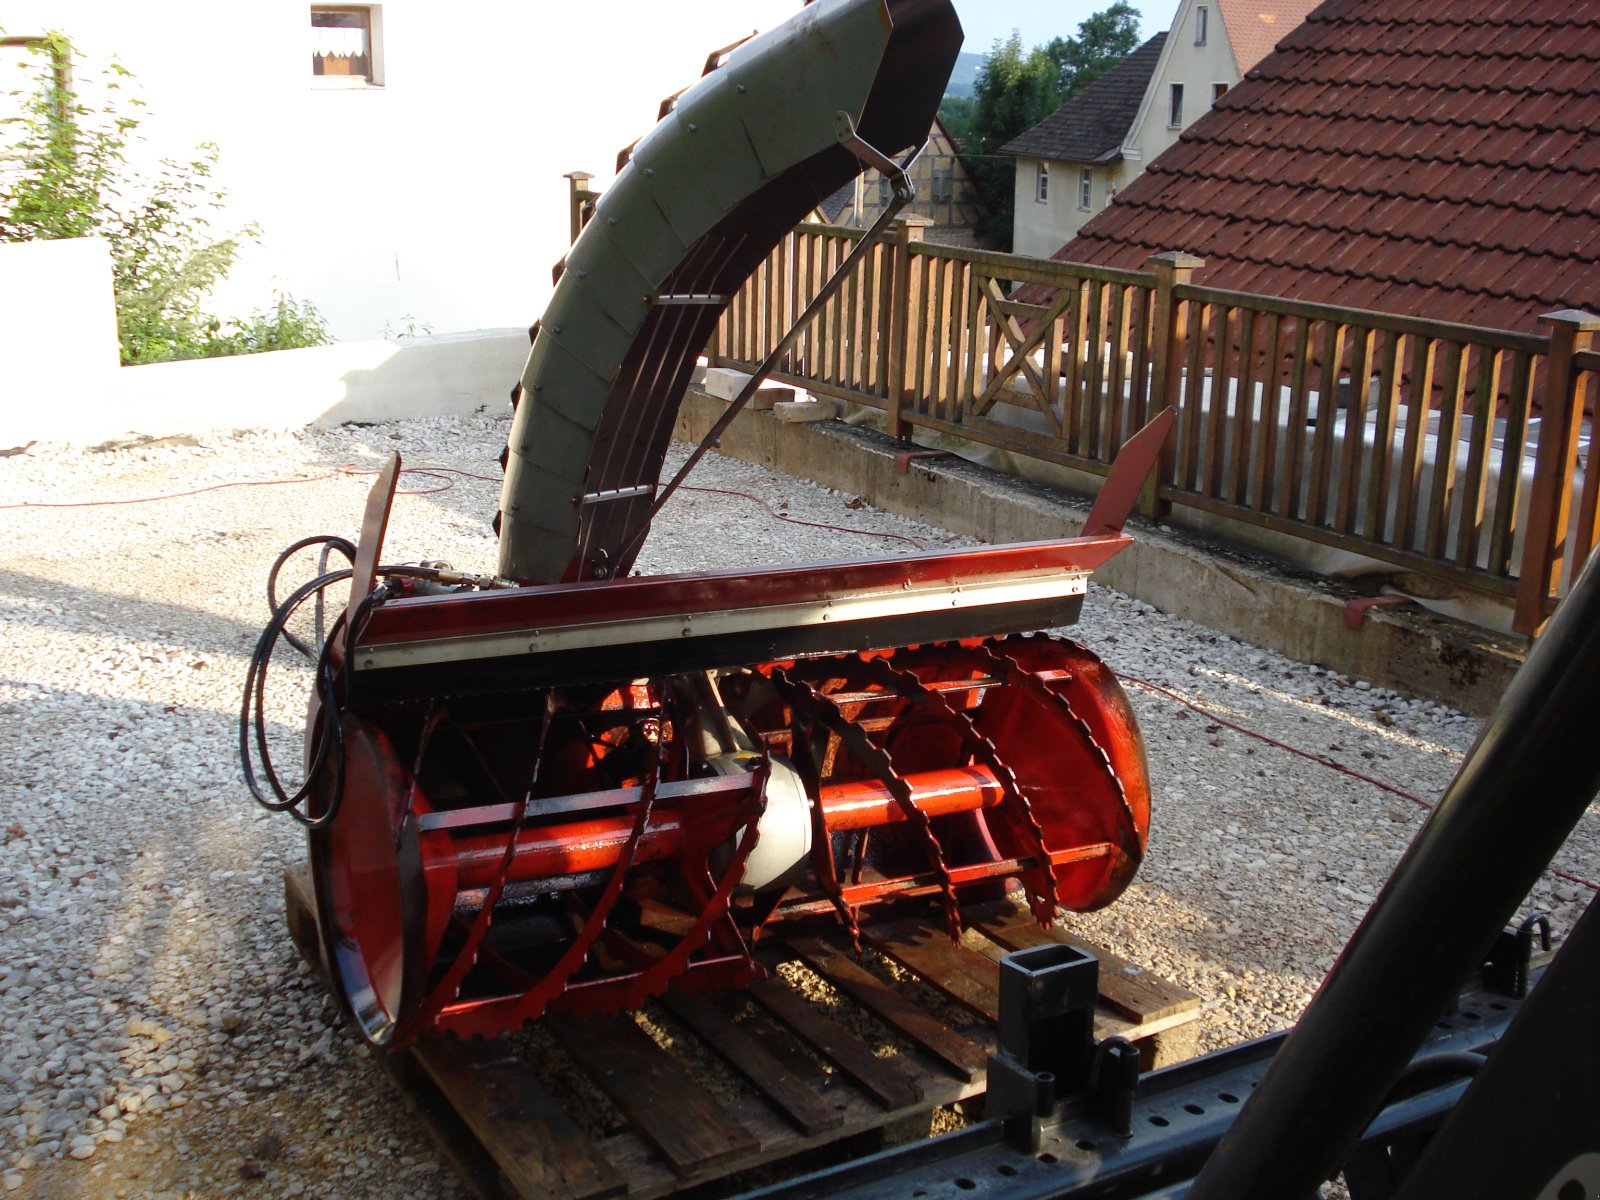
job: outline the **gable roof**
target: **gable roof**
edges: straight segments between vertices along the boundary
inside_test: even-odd
[[[1167,33],[1156,34],[1044,120],[1002,147],[999,154],[1088,163],[1111,162],[1121,157],[1121,147],[1140,108],[1148,84],[1157,67]]]
[[[843,211],[853,199],[857,184],[856,179],[852,178],[820,202],[818,206],[826,216],[829,222],[836,223]]]
[[[1142,267],[1148,253],[1183,249],[1207,259],[1195,281],[1245,291],[1504,328],[1532,329],[1535,317],[1551,309],[1600,305],[1600,136],[1600,20],[1566,0],[1327,0],[1242,84],[1228,93],[1054,257],[1114,266]]]
[[[1304,21],[1309,11],[1315,7],[1315,0],[1213,0],[1224,24],[1240,77],[1244,77],[1270,53],[1279,42]]]

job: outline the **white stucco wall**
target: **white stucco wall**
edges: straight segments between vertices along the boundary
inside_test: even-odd
[[[1015,180],[1013,249],[1016,254],[1049,258],[1074,238],[1087,221],[1104,208],[1111,194],[1124,186],[1129,174],[1122,162],[1089,166],[1093,176],[1090,207],[1080,208],[1080,172],[1086,164],[1051,161],[1050,166],[1050,185],[1047,203],[1036,199],[1037,158],[1018,158]]]
[[[364,338],[412,323],[439,331],[528,325],[541,312],[551,287],[550,267],[566,251],[566,171],[587,169],[601,188],[610,180],[617,151],[650,128],[661,98],[698,79],[708,52],[797,12],[800,0],[612,0],[603,6],[461,0],[448,6],[424,0],[385,0],[381,7],[385,86],[353,89],[318,87],[311,74],[309,4],[296,0],[217,3],[213,0],[7,0],[0,18],[9,36],[63,29],[85,53],[77,73],[86,78],[112,53],[132,71],[148,105],[142,114],[145,157],[184,156],[201,140],[219,143],[233,221],[260,223],[264,242],[242,260],[222,298],[225,307],[240,312],[267,302],[275,286],[318,305],[340,338]]]
[[[38,440],[92,444],[133,434],[157,436],[232,428],[294,428],[313,423],[403,418],[486,409],[502,412],[528,352],[527,330],[519,328],[383,340],[362,340],[309,349],[129,367],[119,366],[109,251],[95,238],[0,245],[0,449]]]
[[[1180,133],[1210,109],[1218,83],[1231,88],[1240,78],[1216,0],[1200,5],[1193,0],[1182,0],[1145,96],[1123,144],[1121,161],[1090,166],[1094,176],[1090,207],[1080,207],[1079,173],[1086,164],[1052,161],[1048,203],[1036,200],[1037,159],[1018,158],[1015,178],[1013,248],[1016,253],[1040,257],[1052,257],[1125,186],[1140,175],[1149,162],[1179,139]],[[1181,83],[1184,89],[1182,126],[1170,126],[1171,87]],[[1207,8],[1205,42],[1196,43],[1199,7]]]
[[[1183,0],[1179,7],[1155,73],[1140,111],[1123,146],[1128,181],[1136,177],[1151,160],[1177,141],[1182,131],[1211,109],[1216,84],[1234,87],[1241,79],[1218,6],[1213,2],[1201,6],[1193,0]],[[1171,87],[1175,82],[1184,86],[1182,126],[1169,125]],[[1205,45],[1196,44],[1196,8],[1208,8]]]
[[[98,405],[120,370],[109,249],[99,239],[72,239],[0,245],[0,449],[52,436],[43,429],[55,419],[51,409],[69,407],[81,396]]]

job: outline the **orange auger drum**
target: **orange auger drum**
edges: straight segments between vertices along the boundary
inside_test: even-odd
[[[334,816],[311,833],[318,903],[338,989],[358,1024],[373,1042],[402,1044],[431,1029],[490,1036],[559,1008],[578,1011],[629,1009],[666,990],[736,987],[761,973],[752,950],[761,937],[806,919],[836,920],[853,935],[879,912],[921,911],[955,934],[963,903],[1019,884],[1038,919],[1110,903],[1125,887],[1143,856],[1149,817],[1148,785],[1137,725],[1118,684],[1096,657],[1071,641],[1022,631],[1073,619],[1090,569],[1128,541],[1113,534],[1055,542],[738,574],[644,578],[391,598],[369,607],[330,666],[339,683],[340,770],[322,772],[307,812]]]

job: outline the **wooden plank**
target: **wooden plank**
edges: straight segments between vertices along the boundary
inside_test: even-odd
[[[1239,346],[1236,365],[1235,403],[1226,460],[1222,497],[1233,504],[1244,504],[1247,494],[1255,401],[1256,365],[1257,315],[1253,309],[1239,309]]]
[[[1088,456],[1102,462],[1109,462],[1110,454],[1108,448],[1112,441],[1106,422],[1107,412],[1103,390],[1104,315],[1103,311],[1104,285],[1097,282],[1089,286],[1087,308],[1081,328],[1084,332],[1082,351],[1085,356],[1085,401],[1088,424]]]
[[[789,946],[830,983],[844,991],[892,1025],[960,1078],[969,1081],[977,1079],[986,1069],[987,1051],[915,1004],[894,987],[870,973],[839,948],[816,937],[791,941]]]
[[[1254,506],[1264,511],[1272,512],[1278,453],[1278,418],[1283,370],[1282,317],[1272,313],[1266,337],[1264,367],[1261,373],[1262,399],[1261,419],[1258,425],[1260,443],[1255,455],[1256,461],[1252,484],[1252,499]]]
[[[1504,434],[1499,458],[1500,474],[1488,568],[1491,574],[1502,577],[1510,575],[1516,534],[1520,523],[1519,490],[1532,383],[1531,355],[1515,353],[1512,360],[1511,382],[1506,407]],[[1600,485],[1593,475],[1595,463],[1594,443],[1591,439],[1590,458],[1585,476],[1585,502],[1580,508],[1580,523],[1577,547],[1580,556],[1587,557],[1587,547],[1593,543],[1594,508],[1589,499],[1593,484]]]
[[[1373,330],[1356,327],[1351,328],[1351,365],[1349,381],[1348,406],[1342,442],[1341,467],[1335,505],[1334,526],[1341,532],[1355,535],[1359,488],[1365,445],[1365,419],[1370,391],[1371,359]]]
[[[1398,410],[1403,334],[1386,333],[1384,337],[1378,380],[1373,458],[1368,468],[1366,512],[1361,531],[1363,537],[1373,541],[1385,540],[1389,508],[1388,501],[1391,484],[1394,438],[1398,423]]]
[[[1051,313],[1047,319],[1051,327],[1044,340],[1042,378],[1046,391],[1039,401],[1039,406],[1052,427],[1052,435],[1059,440],[1065,432],[1066,407],[1062,396],[1063,370],[1062,354],[1065,332],[1060,323],[1058,313]]]
[[[1456,564],[1463,567],[1476,566],[1486,512],[1486,499],[1489,493],[1487,478],[1494,450],[1495,416],[1501,370],[1501,354],[1488,348],[1478,347],[1477,352],[1478,367],[1474,385],[1474,410],[1456,551]]]
[[[1185,361],[1185,381],[1181,400],[1183,408],[1180,414],[1180,435],[1181,457],[1178,461],[1176,486],[1183,491],[1199,492],[1200,450],[1202,410],[1206,400],[1205,354],[1210,334],[1211,312],[1209,306],[1191,300],[1186,304],[1188,332]],[[1175,364],[1168,363],[1168,372],[1176,369]]]
[[[1424,551],[1429,558],[1444,559],[1447,542],[1449,518],[1453,507],[1457,470],[1457,450],[1465,388],[1465,356],[1463,347],[1458,341],[1444,344],[1444,360],[1440,371],[1441,391],[1432,483],[1428,500],[1425,526]]]
[[[918,1104],[923,1098],[923,1089],[891,1062],[879,1058],[861,1041],[829,1018],[786,985],[773,978],[750,985],[748,994],[797,1033],[859,1085],[885,1109],[896,1110]]]
[[[1067,299],[1060,328],[1065,335],[1064,343],[1068,349],[1066,375],[1063,385],[1063,413],[1067,417],[1061,433],[1066,448],[1071,454],[1088,457],[1085,451],[1086,425],[1093,420],[1092,402],[1084,394],[1084,355],[1086,310],[1081,280],[1075,280],[1064,293]]]
[[[1321,353],[1321,372],[1316,412],[1310,490],[1305,519],[1312,524],[1320,526],[1326,521],[1334,445],[1334,429],[1338,414],[1337,392],[1346,346],[1346,331],[1343,323],[1325,322]]]
[[[637,1131],[682,1175],[758,1151],[757,1139],[724,1112],[713,1097],[687,1071],[625,1016],[578,1018],[551,1015],[545,1021],[566,1051],[629,1119]]]
[[[662,998],[663,1005],[733,1066],[804,1134],[811,1136],[841,1127],[844,1118],[808,1085],[741,1028],[733,1019],[702,996],[670,992]]]
[[[1203,482],[1200,487],[1205,495],[1225,500],[1225,474],[1227,437],[1230,419],[1230,397],[1237,392],[1237,357],[1233,349],[1234,326],[1243,320],[1242,313],[1227,307],[1217,307],[1214,313],[1212,331],[1212,366],[1209,405],[1209,421],[1206,438]]]
[[[928,984],[992,1024],[999,1020],[998,976],[993,964],[964,947],[953,945],[942,931],[921,922],[903,921],[899,922],[876,922],[862,932],[864,939],[877,950],[920,977]]]
[[[1107,367],[1108,375],[1105,389],[1109,415],[1106,461],[1112,461],[1127,438],[1140,424],[1129,417],[1136,401],[1125,397],[1125,377],[1124,354],[1126,336],[1127,316],[1125,309],[1126,289],[1120,286],[1110,288],[1110,309],[1105,328],[1105,343],[1108,360]]]
[[[1133,313],[1128,334],[1132,356],[1130,387],[1137,415],[1132,428],[1140,428],[1166,404],[1167,396],[1154,394],[1154,384],[1151,378],[1152,365],[1150,294],[1143,286],[1133,289]],[[1175,375],[1187,346],[1182,341],[1180,324],[1180,339],[1168,375]],[[1174,447],[1169,440],[1163,459],[1169,466],[1166,477],[1158,478],[1158,485],[1170,482],[1170,464]],[[1171,394],[1175,400],[1180,394],[1174,385]],[[1183,321],[1182,314],[1176,320]]]
[[[1070,944],[1094,954],[1100,961],[1100,994],[1103,1002],[1129,1019],[1138,1022],[1152,1021],[1192,1011],[1200,1006],[1200,998],[1189,990],[1169,982],[1064,928],[1041,929],[1023,910],[1012,906],[1009,915],[1004,908],[995,910],[994,915],[974,920],[974,926],[1005,949],[1016,950],[1049,943]]]
[[[1432,403],[1437,342],[1432,339],[1417,337],[1411,343],[1409,390],[1399,478],[1394,545],[1401,550],[1413,550],[1415,542],[1416,519],[1422,487],[1427,429]]]
[[[959,420],[966,403],[967,394],[965,382],[967,369],[965,359],[970,341],[969,326],[971,313],[970,302],[970,268],[965,264],[956,264],[952,278],[950,318],[947,407],[943,415],[947,420]]]
[[[1294,331],[1294,345],[1286,435],[1285,469],[1278,509],[1286,518],[1295,519],[1302,514],[1302,482],[1305,472],[1307,413],[1309,393],[1310,348],[1310,321],[1297,320]]]
[[[592,1143],[537,1081],[520,1056],[507,1053],[498,1043],[461,1040],[423,1042],[411,1052],[480,1143],[487,1148],[520,1196],[591,1200],[627,1194],[627,1183],[596,1150]]]

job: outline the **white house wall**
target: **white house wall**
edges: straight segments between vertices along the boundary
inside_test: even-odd
[[[1195,44],[1197,3],[1185,0],[1179,8],[1144,101],[1122,149],[1128,165],[1127,180],[1135,178],[1151,160],[1177,141],[1182,131],[1211,109],[1215,84],[1234,86],[1241,79],[1217,4],[1208,4],[1207,32],[1205,45]],[[1171,85],[1176,83],[1184,85],[1184,100],[1181,128],[1169,125]]]
[[[709,51],[793,15],[799,0],[617,0],[601,5],[386,0],[381,6],[382,88],[318,87],[310,71],[310,4],[271,0],[245,4],[198,0],[8,0],[0,18],[9,36],[62,29],[86,56],[76,69],[84,77],[112,53],[138,77],[147,157],[186,156],[202,140],[220,144],[222,180],[231,192],[229,221],[259,223],[263,240],[238,265],[220,306],[240,312],[265,303],[275,287],[317,304],[340,339],[427,327],[439,332],[527,325],[541,312],[551,288],[550,266],[565,252],[568,221],[564,172],[587,169],[601,188],[610,180],[617,151],[651,127],[661,98],[697,79]]]
[[[1088,209],[1080,207],[1079,173],[1084,165],[1051,160],[1047,203],[1036,199],[1037,158],[1018,157],[1015,175],[1013,251],[1020,255],[1049,258],[1076,236],[1082,225],[1104,208],[1111,195],[1122,187],[1131,176],[1122,162],[1092,166],[1093,176],[1091,203]]]

